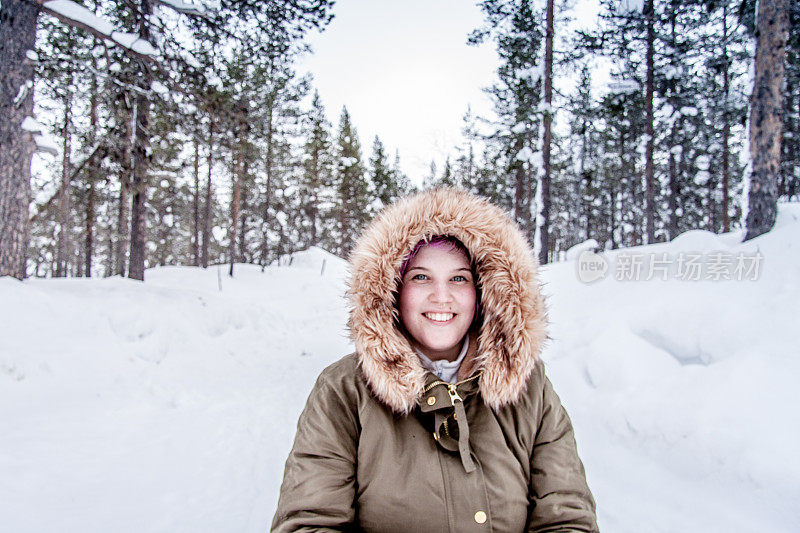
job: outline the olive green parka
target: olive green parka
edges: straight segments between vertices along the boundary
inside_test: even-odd
[[[357,351],[325,369],[316,382],[298,424],[294,445],[287,462],[272,531],[461,532],[597,532],[594,504],[576,448],[571,422],[544,372],[539,356],[546,336],[545,305],[538,286],[534,256],[518,227],[498,208],[483,200],[455,189],[438,189],[407,198],[384,210],[364,233],[350,258],[349,297],[351,305],[349,327]],[[457,384],[444,383],[425,369],[399,326],[396,305],[400,266],[418,241],[437,235],[455,236],[467,247],[474,263],[480,297],[480,316],[470,333],[469,350],[459,370]]]

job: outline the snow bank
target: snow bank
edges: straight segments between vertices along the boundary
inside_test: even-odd
[[[575,422],[579,445],[599,507],[603,531],[797,531],[800,523],[795,503],[800,499],[800,463],[795,458],[795,444],[800,437],[798,419],[800,364],[795,338],[800,314],[800,204],[783,204],[774,231],[747,243],[740,243],[741,232],[719,236],[705,231],[689,231],[670,243],[633,248],[605,255],[611,266],[607,279],[587,286],[577,281],[575,261],[556,264],[542,269],[546,289],[549,294],[552,342],[544,354],[549,374]],[[699,254],[707,260],[714,254],[763,254],[762,270],[757,280],[697,281],[663,280],[618,281],[614,276],[614,262],[622,254],[663,255],[674,260],[681,254]]]
[[[0,277],[0,461],[0,530],[20,532],[59,531],[204,531],[225,532],[264,531],[270,522],[296,421],[315,378],[321,369],[352,350],[346,335],[342,260],[326,254],[327,269],[323,275],[311,256],[325,254],[320,250],[300,257],[309,267],[261,269],[251,265],[236,265],[236,279],[227,278],[227,266],[208,268],[170,267],[147,270],[145,284],[120,278],[18,281]]]

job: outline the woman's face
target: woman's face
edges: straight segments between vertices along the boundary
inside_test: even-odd
[[[402,280],[399,302],[400,317],[414,344],[431,360],[455,360],[460,352],[462,341],[472,322],[476,307],[476,291],[473,277],[467,257],[462,251],[445,245],[424,245],[409,262]]]

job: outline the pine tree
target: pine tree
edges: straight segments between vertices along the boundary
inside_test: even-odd
[[[746,83],[749,67],[748,40],[744,25],[739,23],[734,15],[742,3],[737,0],[718,0],[707,5],[712,18],[702,34],[698,36],[698,43],[703,51],[705,71],[698,73],[703,88],[700,95],[707,103],[709,122],[706,129],[712,140],[708,148],[712,169],[716,169],[712,174],[713,200],[710,230],[728,232],[731,227],[731,220],[737,218],[735,213],[738,203],[733,201],[743,170],[736,155],[741,151],[743,135],[741,126],[745,121],[747,104]]]
[[[644,207],[641,179],[641,141],[645,134],[645,99],[638,86],[621,83],[615,87],[616,92],[612,92],[603,98],[598,110],[602,125],[603,172],[600,178],[605,193],[609,216],[608,229],[610,248],[643,244],[641,231]]]
[[[113,42],[105,28],[112,27],[134,33],[139,37],[126,51],[128,61],[117,61],[123,68],[109,73],[108,79],[119,86],[108,95],[117,99],[107,105],[114,113],[108,132],[111,145],[119,149],[112,152],[112,166],[123,178],[119,183],[117,238],[110,239],[116,261],[112,269],[138,279],[143,279],[147,253],[148,190],[159,162],[150,159],[159,151],[152,149],[152,131],[153,81],[159,81],[171,86],[184,66],[198,61],[182,48],[184,41],[200,34],[211,35],[212,48],[231,50],[231,41],[246,41],[245,47],[255,58],[267,58],[271,63],[292,56],[303,47],[298,43],[309,30],[323,28],[331,19],[329,0],[318,0],[312,3],[262,3],[237,0],[220,4],[215,12],[203,10],[204,3],[156,2],[152,0],[91,2],[103,24],[86,23],[91,11],[75,17],[81,6],[69,0],[57,3],[37,3],[15,0],[1,3],[0,12],[0,77],[4,84],[0,93],[0,190],[0,272],[24,277],[26,216],[30,193],[30,156],[34,148],[33,135],[20,129],[22,117],[31,115],[33,79],[28,50],[33,50],[38,14],[44,11],[68,25],[81,28],[109,43]],[[75,211],[62,194],[60,273],[72,262],[75,273],[82,273],[84,262],[69,258],[65,212]],[[189,17],[153,17],[155,5],[176,11]],[[83,253],[88,261],[86,271],[90,270],[93,240],[88,238]],[[97,190],[85,197],[87,217],[92,211]],[[152,44],[157,42],[163,63],[156,68]],[[207,229],[203,245],[207,261],[210,236]],[[63,169],[73,163],[65,157]],[[202,70],[202,64],[185,70]],[[62,135],[62,140],[73,140]]]
[[[513,176],[513,181],[507,185],[513,192],[513,207],[514,217],[532,240],[534,229],[531,208],[534,181],[537,176],[537,168],[532,164],[539,159],[534,156],[538,142],[538,131],[542,116],[551,111],[540,105],[543,68],[539,55],[545,29],[541,23],[541,14],[534,11],[529,2],[514,0],[485,0],[479,4],[487,19],[487,26],[472,33],[469,39],[469,44],[480,44],[491,38],[495,41],[501,64],[498,70],[498,82],[488,90],[494,101],[495,112],[502,127],[497,130],[486,140],[497,144],[496,154],[503,159],[500,164],[503,169],[495,177]]]
[[[331,210],[333,193],[331,189],[333,177],[332,146],[330,136],[330,124],[326,117],[325,110],[318,92],[315,91],[310,108],[304,120],[305,134],[304,158],[302,179],[300,185],[300,203],[308,224],[305,240],[308,246],[317,246],[322,242],[330,242],[331,225],[325,222],[331,218],[326,215]]]
[[[399,154],[396,153],[394,163],[390,166],[385,148],[379,137],[376,135],[373,143],[372,154],[369,161],[369,174],[370,182],[374,190],[374,197],[378,200],[379,204],[375,206],[376,210],[388,205],[409,192],[409,186],[399,167]]]
[[[572,223],[569,232],[575,236],[577,242],[594,238],[599,243],[605,243],[608,239],[608,207],[606,201],[606,184],[602,181],[601,134],[598,123],[600,116],[592,93],[590,68],[584,63],[580,68],[580,78],[575,92],[568,98],[567,109],[570,115],[569,124],[570,134],[571,168],[567,170],[566,175],[574,177],[573,184],[574,203],[570,211]]]
[[[423,179],[423,190],[429,190],[438,187],[439,185],[438,169],[436,163],[434,159],[432,159],[429,165],[429,172]]]
[[[369,185],[363,165],[360,144],[355,128],[352,124],[349,113],[345,107],[342,111],[340,118],[335,150],[337,160],[335,178],[339,204],[336,209],[338,221],[338,235],[339,253],[342,257],[346,257],[352,248],[362,228],[368,220],[369,208],[371,201],[369,194]]]
[[[547,264],[551,248],[550,243],[550,213],[551,199],[550,188],[552,179],[551,174],[552,108],[553,49],[554,29],[554,0],[546,0],[546,25],[544,71],[544,101],[542,147],[543,173],[541,179],[541,206],[539,212],[541,223],[539,229],[540,246],[539,263]]]

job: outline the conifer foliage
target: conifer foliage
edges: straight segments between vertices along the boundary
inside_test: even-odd
[[[362,147],[355,118],[344,107],[336,123],[310,77],[296,71],[310,32],[324,30],[333,15],[331,0],[256,2],[245,0],[65,0],[58,3],[5,0],[0,5],[0,276],[126,276],[143,280],[146,267],[171,264],[222,265],[234,276],[239,262],[267,265],[296,250],[317,246],[346,257],[367,221],[382,208],[416,188],[402,171],[399,154],[377,135]],[[486,22],[466,37],[468,45],[492,44],[500,60],[494,83],[486,89],[495,107],[489,117],[465,112],[462,143],[451,153],[436,155],[426,176],[412,176],[423,187],[458,186],[484,196],[508,211],[524,230],[543,263],[559,259],[568,248],[591,239],[607,249],[667,240],[696,227],[719,233],[746,225],[749,239],[771,228],[778,199],[800,197],[800,6],[785,0],[599,0],[599,22],[585,29],[576,23],[573,3],[550,0],[483,0],[478,4]],[[31,176],[32,156],[42,171]]]

